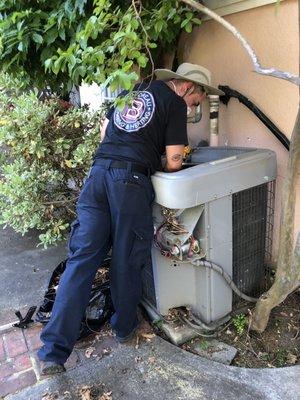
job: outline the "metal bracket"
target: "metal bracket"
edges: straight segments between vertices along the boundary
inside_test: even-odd
[[[19,310],[15,311],[15,315],[18,317],[19,321],[18,323],[14,323],[13,326],[16,327],[24,329],[27,328],[28,324],[29,324],[33,322],[32,317],[34,313],[36,310],[37,306],[31,306],[28,310],[24,318]]]

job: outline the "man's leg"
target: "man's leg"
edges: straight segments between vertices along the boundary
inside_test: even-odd
[[[94,166],[84,185],[77,204],[77,218],[72,225],[72,229],[69,242],[69,256],[66,268],[60,280],[50,320],[44,328],[41,334],[41,339],[45,345],[37,352],[41,361],[52,361],[61,364],[65,363],[72,351],[78,337],[82,319],[90,298],[92,283],[97,270],[110,247],[110,214],[104,186],[104,177],[106,170],[98,166]]]
[[[130,334],[137,326],[137,307],[141,299],[142,291],[142,284],[141,277],[142,269],[146,262],[150,262],[151,246],[153,236],[152,205],[154,194],[150,178],[140,174],[131,173],[124,170],[110,170],[107,175],[108,196],[111,209],[113,245],[112,260],[110,272],[110,282],[112,298],[115,310],[115,314],[111,317],[111,324],[116,333],[119,338],[123,338]]]

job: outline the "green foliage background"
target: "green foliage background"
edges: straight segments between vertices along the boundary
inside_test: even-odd
[[[152,0],[135,1],[107,0],[0,0],[0,91],[0,217],[0,223],[12,226],[16,231],[24,233],[33,228],[43,231],[39,238],[45,246],[56,243],[67,236],[69,223],[75,216],[75,203],[100,138],[100,121],[104,112],[92,115],[85,109],[68,108],[58,97],[42,102],[37,99],[37,91],[25,89],[49,87],[59,95],[65,94],[75,85],[95,82],[114,89],[120,87],[130,91],[140,75],[144,77],[152,75],[153,63],[158,67],[164,53],[175,51],[181,30],[191,32],[193,26],[201,23],[194,12],[179,1],[173,0],[156,1]],[[124,107],[124,99],[115,103]]]
[[[75,218],[75,204],[85,177],[92,161],[92,156],[100,140],[100,127],[103,116],[103,111],[92,114],[85,108],[70,107],[69,103],[56,98],[52,98],[43,102],[38,100],[36,91],[23,92],[15,89],[19,83],[3,74],[0,78],[0,135],[0,160],[1,164],[0,177],[0,223],[9,225],[19,232],[23,234],[33,227],[41,231],[40,240],[45,246],[56,243],[65,238],[68,232],[69,223]],[[6,86],[11,86],[9,91]]]
[[[131,89],[138,77],[137,73],[142,69],[144,76],[151,72],[150,50],[155,63],[159,63],[163,53],[176,49],[179,35],[182,29],[191,32],[193,25],[201,23],[194,12],[179,1],[173,0],[156,1],[152,0],[135,1],[136,11],[131,1],[110,0],[54,0],[50,2],[46,0],[33,1],[29,0],[0,0],[0,69],[11,74],[23,72],[28,75],[31,83],[38,87],[49,85],[54,89],[70,90],[73,84],[80,84],[83,80],[88,83],[95,82],[99,84],[109,85],[113,89],[119,86],[126,89]],[[138,19],[136,12],[140,15]]]

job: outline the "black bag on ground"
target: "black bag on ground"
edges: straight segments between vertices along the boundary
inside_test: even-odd
[[[98,332],[105,322],[108,321],[114,312],[110,291],[110,287],[109,280],[107,279],[110,262],[110,258],[106,258],[97,272],[92,287],[90,300],[85,312],[81,325],[79,336],[77,340],[80,340],[94,332]],[[50,319],[53,306],[59,281],[66,267],[66,260],[63,260],[54,270],[48,284],[48,288],[44,296],[42,304],[38,307],[35,318],[35,321],[40,323],[47,324]]]

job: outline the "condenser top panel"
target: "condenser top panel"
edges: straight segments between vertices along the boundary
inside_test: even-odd
[[[263,149],[232,147],[200,147],[195,150],[182,170],[173,173],[157,172],[152,176],[152,181],[156,196],[155,201],[159,204],[169,208],[178,209],[191,207],[211,201],[276,179],[277,168],[276,165],[276,153],[267,149]]]

